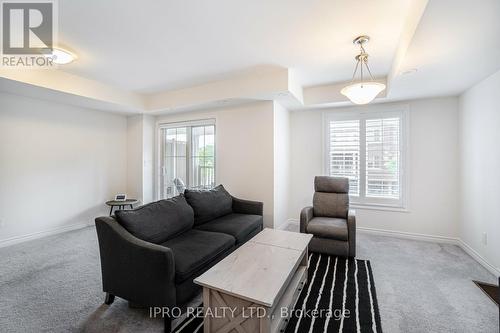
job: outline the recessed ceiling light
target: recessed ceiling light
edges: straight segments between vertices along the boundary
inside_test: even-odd
[[[76,59],[76,55],[66,50],[64,50],[60,48],[53,48],[53,50],[51,54],[44,55],[48,58],[52,58],[52,61],[56,64],[62,65],[71,63],[72,62]]]
[[[411,69],[400,72],[402,73],[399,74],[404,75],[410,75],[415,73],[419,70],[417,68],[413,68]]]

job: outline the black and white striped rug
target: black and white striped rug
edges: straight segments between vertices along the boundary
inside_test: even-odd
[[[308,281],[298,299],[284,333],[349,332],[369,332],[378,333],[382,332],[374,282],[370,262],[366,260],[349,259],[315,253],[311,253],[309,259]],[[199,317],[189,317],[177,326],[174,333],[203,333],[203,317]]]
[[[298,299],[295,309],[302,309],[303,316],[299,316],[300,311],[290,319],[285,331],[286,333],[319,332],[372,332],[377,333],[382,332],[373,276],[371,269],[370,262],[366,260],[349,259],[313,253],[309,261],[308,282]],[[309,315],[314,310],[316,315]],[[306,310],[310,310],[309,314]]]

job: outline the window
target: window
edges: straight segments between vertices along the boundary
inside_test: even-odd
[[[329,153],[330,159],[329,163],[331,176],[332,175],[350,178],[350,194],[358,196],[359,194],[360,154],[360,120],[340,120],[338,121],[331,121],[329,125],[330,141],[329,139],[330,155]]]
[[[407,135],[406,130],[406,110],[390,111],[366,112],[330,113],[325,114],[326,132],[326,164],[327,174],[334,176],[348,177],[350,181],[349,193],[353,204],[358,205],[406,208],[406,181],[404,169],[405,165],[406,149],[405,139]]]
[[[207,189],[211,188],[215,186],[215,122],[212,120],[187,123],[167,124],[160,126],[159,135],[159,144],[160,148],[159,161],[160,172],[159,173],[159,189],[158,193],[160,198],[168,198],[178,195],[184,188]]]

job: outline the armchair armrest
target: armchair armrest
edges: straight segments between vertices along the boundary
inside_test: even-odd
[[[175,265],[173,253],[169,248],[138,239],[126,230],[114,219],[110,217],[100,217],[95,220],[99,244],[103,287],[104,291],[143,306],[165,306],[170,307],[176,305],[176,292],[174,280],[175,276]]]
[[[232,206],[233,212],[243,214],[247,214],[258,215],[263,216],[263,202],[253,201],[241,199],[234,197],[232,197]]]
[[[356,253],[356,221],[355,210],[349,208],[348,213],[347,222],[348,232],[349,252],[349,256],[354,257],[355,257]]]
[[[313,212],[313,208],[312,206],[308,206],[308,207],[303,208],[300,215],[300,232],[302,233],[306,233],[307,227],[307,225],[312,218],[314,217]]]

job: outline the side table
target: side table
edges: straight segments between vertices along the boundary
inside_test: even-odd
[[[106,205],[110,206],[110,211],[109,215],[111,216],[114,208],[117,207],[121,210],[128,206],[132,209],[133,209],[133,205],[137,204],[139,200],[135,199],[127,199],[123,201],[121,201],[111,200],[106,202]]]

